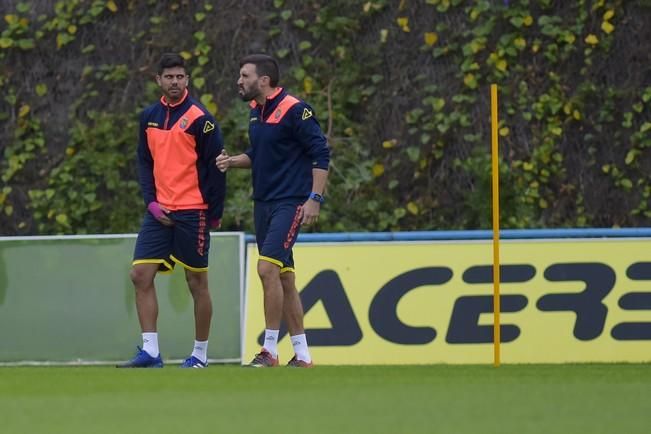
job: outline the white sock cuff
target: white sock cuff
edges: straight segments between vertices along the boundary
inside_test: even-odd
[[[200,360],[204,363],[206,363],[207,359],[207,352],[208,340],[204,341],[199,341],[195,340],[194,343],[193,350],[191,356],[193,356]]]
[[[277,345],[279,333],[279,330],[265,329],[265,334],[263,346],[268,352],[270,352],[273,357],[278,357]]]
[[[310,363],[312,361],[309,351],[306,336],[303,332],[303,334],[292,336],[290,337],[297,359]]]
[[[142,349],[147,352],[150,356],[155,357],[159,356],[158,333],[156,332],[143,332],[142,335],[143,346]]]

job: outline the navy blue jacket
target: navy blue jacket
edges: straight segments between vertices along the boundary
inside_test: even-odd
[[[271,201],[292,198],[307,200],[312,188],[312,168],[328,170],[330,154],[326,139],[311,107],[304,102],[290,95],[281,87],[277,92],[269,97],[263,106],[252,100],[251,105],[249,131],[250,147],[246,152],[252,163],[253,199],[257,201]]]

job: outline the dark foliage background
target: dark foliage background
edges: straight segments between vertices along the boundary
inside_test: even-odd
[[[649,226],[651,185],[651,0],[628,1],[480,0],[362,1],[352,0],[194,1],[112,0],[26,1],[2,0],[0,30],[0,235],[134,232],[144,210],[135,178],[135,154],[138,112],[159,97],[154,78],[157,60],[163,51],[181,51],[190,66],[192,92],[218,117],[230,153],[246,149],[247,107],[236,96],[239,57],[252,52],[267,52],[281,59],[284,86],[313,105],[331,144],[333,159],[327,200],[317,231],[362,231],[490,228],[490,83],[498,83],[500,95],[501,205],[504,228]],[[250,177],[246,171],[231,171],[224,229],[251,231]]]

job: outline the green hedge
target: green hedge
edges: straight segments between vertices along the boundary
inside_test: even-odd
[[[134,170],[138,112],[159,96],[153,77],[161,51],[180,51],[190,65],[192,92],[218,117],[230,152],[240,152],[247,147],[247,106],[238,99],[235,87],[241,55],[263,51],[277,56],[282,63],[283,85],[313,105],[331,146],[333,158],[325,208],[316,231],[363,231],[490,228],[490,83],[499,85],[502,226],[510,228],[647,226],[651,221],[651,151],[651,65],[647,59],[651,48],[651,1],[594,1],[554,2],[550,0],[299,1],[241,2],[225,7],[210,1],[53,0],[8,2],[0,26],[0,122],[0,231],[2,235],[133,232],[138,229],[143,208]],[[231,171],[224,229],[253,231],[249,172]]]

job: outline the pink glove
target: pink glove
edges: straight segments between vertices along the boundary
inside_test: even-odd
[[[160,204],[157,202],[153,201],[148,204],[147,208],[150,213],[157,219],[159,219],[166,216],[165,212],[162,210]]]

